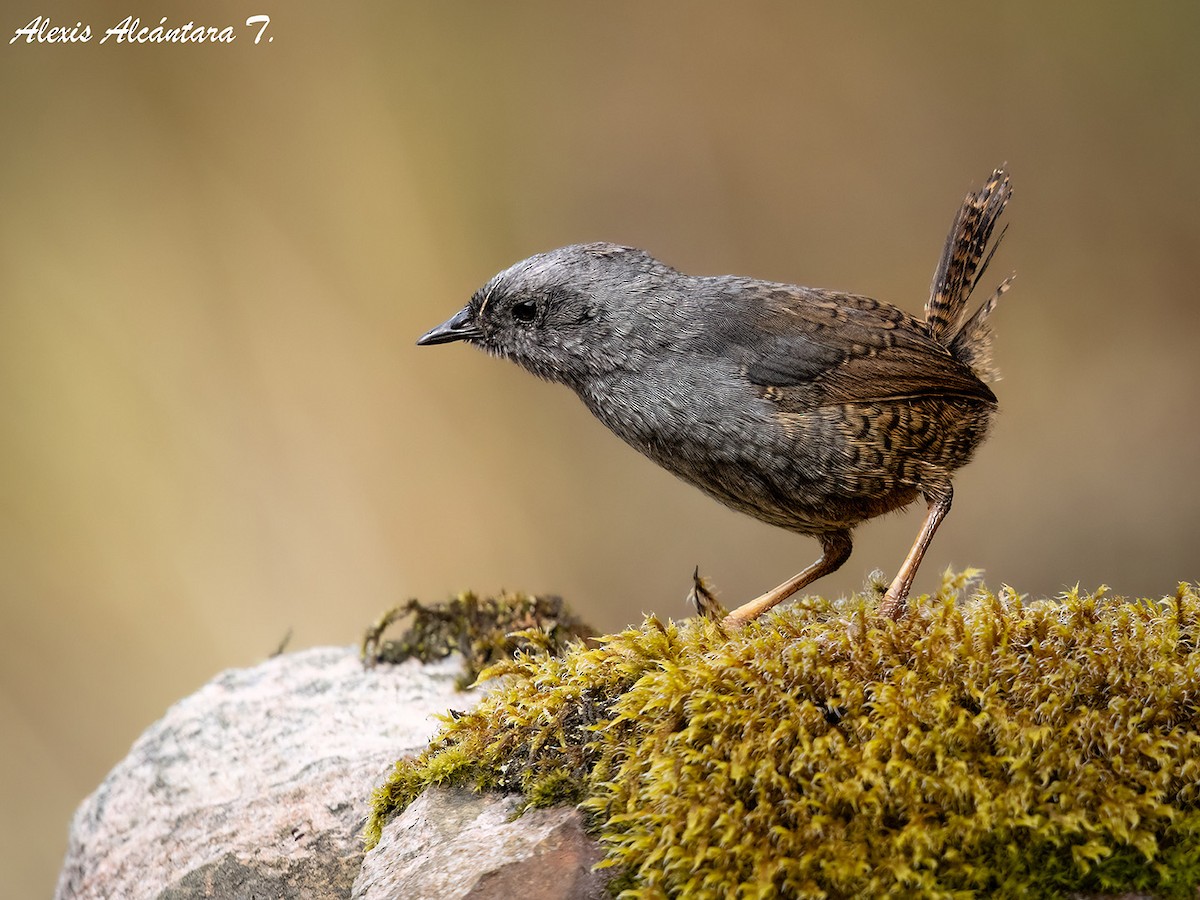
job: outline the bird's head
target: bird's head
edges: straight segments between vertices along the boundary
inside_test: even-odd
[[[420,346],[461,340],[513,361],[537,376],[577,387],[588,377],[621,367],[635,349],[633,339],[647,306],[662,302],[665,281],[676,272],[642,251],[605,242],[568,246],[527,258],[498,274],[474,294],[466,306],[447,321],[422,336],[417,342]]]

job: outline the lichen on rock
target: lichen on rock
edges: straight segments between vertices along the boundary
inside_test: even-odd
[[[647,621],[591,647],[575,644],[561,657],[525,655],[490,666],[480,678],[503,678],[473,711],[444,720],[443,730],[419,758],[402,760],[376,796],[367,842],[377,840],[383,824],[433,783],[522,793],[530,805],[582,804],[627,897],[972,897],[1060,896],[1077,891],[1195,896],[1200,867],[1200,597],[1192,584],[1159,601],[1126,601],[1101,590],[1028,603],[1007,587],[996,594],[949,572],[936,596],[920,598],[900,623],[875,617],[872,597],[806,598],[731,635],[709,620]]]

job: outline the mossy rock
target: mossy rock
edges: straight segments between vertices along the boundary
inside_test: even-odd
[[[563,657],[524,656],[492,666],[483,676],[504,678],[473,711],[451,719],[421,757],[399,762],[389,782],[377,792],[367,841],[377,840],[383,824],[432,783],[523,793],[532,804],[581,803],[627,897],[1054,897],[1076,892],[1147,892],[1166,897],[1195,897],[1200,877],[1200,599],[1193,585],[1155,603],[1072,591],[1054,600],[1026,602],[1011,591],[968,590],[968,575],[948,576],[936,596],[919,598],[900,623],[876,618],[873,598],[805,599],[732,635],[705,618],[665,624],[651,617],[642,626],[603,639],[600,647],[573,646]]]

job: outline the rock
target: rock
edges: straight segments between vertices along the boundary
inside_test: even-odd
[[[584,832],[582,816],[575,808],[532,809],[513,819],[523,800],[515,795],[477,794],[462,789],[430,788],[384,829],[381,841],[367,856],[352,893],[353,900],[503,900],[519,896],[525,900],[589,900],[609,897],[605,887],[609,875],[591,870],[603,855],[598,844]]]
[[[459,692],[454,685],[463,670],[458,656],[433,664],[408,663],[365,670],[352,648],[319,648],[275,657],[253,668],[227,671],[175,706],[135,742],[129,754],[76,812],[56,894],[58,900],[97,898],[319,898],[348,897],[363,858],[361,833],[372,792],[402,755],[421,751],[439,725],[432,714],[474,706],[480,692]]]

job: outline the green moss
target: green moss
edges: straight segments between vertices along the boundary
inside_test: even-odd
[[[705,618],[664,624],[653,618],[592,648],[575,646],[562,657],[522,657],[493,666],[483,677],[506,676],[475,710],[450,722],[421,757],[399,763],[391,780],[377,793],[367,840],[377,840],[382,825],[430,784],[448,782],[523,793],[531,803],[581,802],[627,897],[1054,897],[1074,891],[1149,891],[1168,897],[1194,897],[1200,878],[1200,596],[1192,585],[1157,603],[1070,592],[1054,601],[1025,602],[1011,591],[966,590],[966,577],[948,577],[936,596],[915,601],[914,612],[898,623],[877,619],[867,597],[837,601],[809,598],[729,636]]]
[[[595,632],[572,615],[560,597],[505,592],[498,596],[482,598],[471,592],[463,592],[444,604],[426,605],[415,599],[390,610],[365,632],[360,654],[366,664],[397,663],[413,658],[428,662],[459,652],[464,658],[465,673],[459,684],[464,687],[474,682],[483,668],[519,653],[560,653],[573,641],[593,636]],[[384,640],[384,634],[392,625],[410,616],[408,627],[398,639]]]

